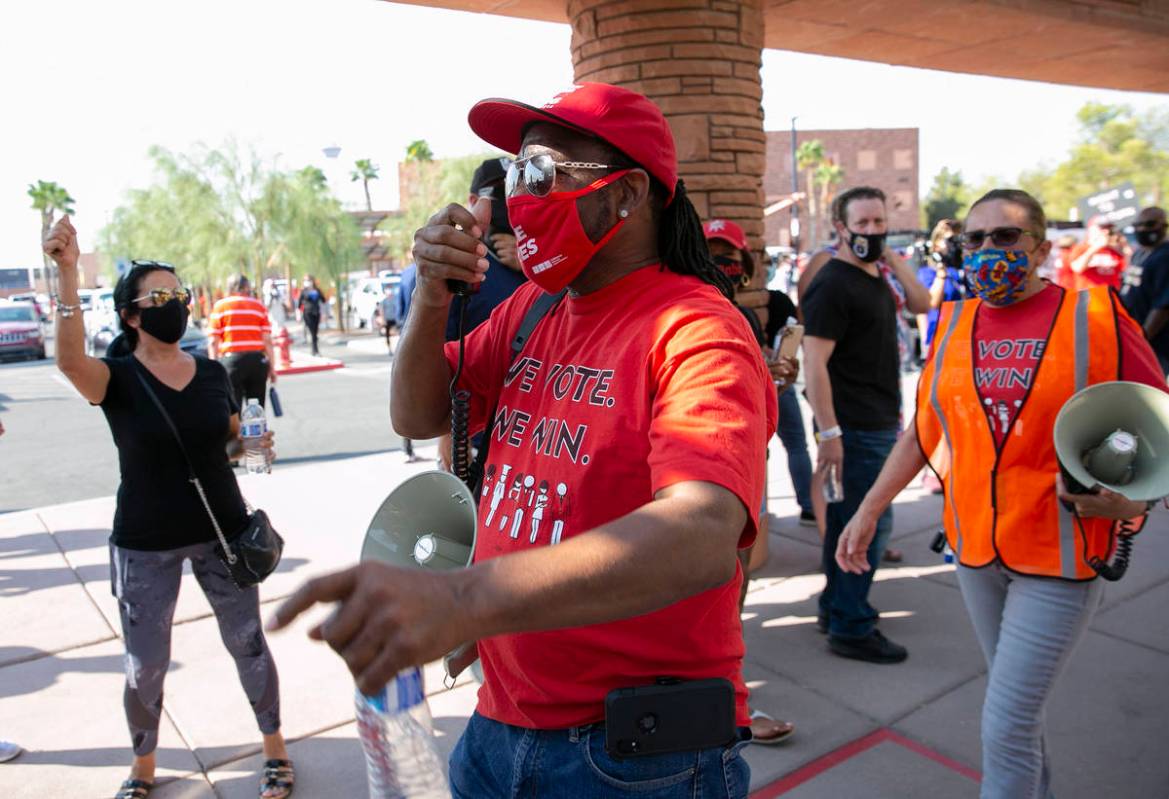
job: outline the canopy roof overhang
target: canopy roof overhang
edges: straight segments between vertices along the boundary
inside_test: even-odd
[[[1169,3],[1144,0],[764,0],[765,47],[920,68],[1131,91],[1169,92]],[[568,24],[567,0],[403,0],[412,4]]]

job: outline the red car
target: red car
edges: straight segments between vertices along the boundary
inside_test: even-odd
[[[0,303],[0,358],[18,358],[43,359],[47,357],[44,332],[35,306],[31,303],[18,302],[16,303]]]

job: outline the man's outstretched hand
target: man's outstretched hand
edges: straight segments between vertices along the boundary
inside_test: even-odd
[[[469,630],[469,609],[461,602],[467,571],[437,572],[402,568],[372,561],[307,581],[275,611],[265,627],[270,631],[280,630],[317,603],[339,603],[327,619],[309,631],[310,638],[324,641],[344,659],[360,690],[371,695],[403,669],[433,661],[477,636]]]

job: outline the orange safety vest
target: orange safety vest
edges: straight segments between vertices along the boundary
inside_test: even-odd
[[[1119,316],[1126,315],[1107,286],[1077,292],[1064,292],[1030,388],[999,449],[981,403],[974,375],[974,326],[980,300],[949,302],[942,307],[933,357],[923,370],[917,392],[916,432],[923,454],[943,484],[945,530],[949,544],[962,565],[979,568],[997,561],[1018,573],[1083,581],[1097,577],[1087,562],[1093,555],[1107,560],[1113,550],[1112,520],[1094,518],[1077,519],[1057,500],[1055,480],[1059,469],[1053,441],[1054,420],[1064,403],[1077,391],[1089,385],[1120,379]]]

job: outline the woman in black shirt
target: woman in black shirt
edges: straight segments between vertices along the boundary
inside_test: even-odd
[[[126,652],[125,710],[135,755],[129,779],[123,783],[115,799],[144,799],[152,789],[165,674],[170,662],[170,633],[184,564],[187,560],[216,615],[223,641],[233,658],[262,734],[266,761],[260,797],[278,799],[291,795],[294,776],[280,728],[278,677],[262,629],[257,588],[238,589],[214,551],[217,540],[210,518],[189,478],[189,469],[171,430],[144,387],[148,384],[176,425],[220,527],[230,532],[242,528],[248,514],[228,460],[227,444],[239,449],[239,408],[222,364],[185,354],[178,345],[187,325],[189,296],[169,265],[138,260],[115,288],[114,298],[129,355],[99,359],[84,355],[84,331],[77,292],[78,249],[75,230],[66,216],[52,228],[43,248],[58,263],[60,278],[57,331],[57,366],[87,400],[102,407],[118,450],[121,477],[111,539],[111,583],[118,601]],[[271,449],[270,432],[263,445]]]

